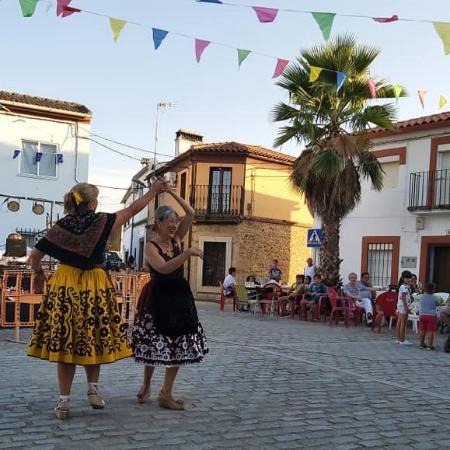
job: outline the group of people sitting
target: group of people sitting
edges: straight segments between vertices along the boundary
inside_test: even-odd
[[[304,274],[297,274],[295,283],[291,285],[289,290],[279,297],[280,311],[281,315],[289,315],[288,306],[295,307],[292,300],[301,299],[306,307],[311,311],[316,308],[322,295],[327,293],[328,288],[327,284],[323,281],[320,274],[314,266],[311,258],[308,258]],[[359,281],[356,273],[353,272],[348,275],[348,283],[343,286],[343,291],[344,295],[355,300],[357,305],[363,309],[367,324],[370,325],[373,320],[373,301],[376,296],[376,290],[372,285],[370,281],[370,274],[367,272],[363,272]],[[266,283],[260,284],[254,275],[248,275],[245,282],[254,284],[257,293],[262,293],[273,285],[281,286],[281,280],[282,272],[278,266],[278,261],[274,259],[271,266],[268,271],[268,279]],[[234,288],[236,281],[235,277],[236,273],[236,267],[231,267],[228,274],[223,283],[224,295],[230,297],[235,295]]]

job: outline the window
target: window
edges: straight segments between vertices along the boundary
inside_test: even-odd
[[[399,161],[390,162],[382,163],[381,166],[384,172],[383,183],[383,188],[394,188],[398,186],[399,176]]]
[[[184,199],[186,199],[186,180],[187,176],[186,172],[185,172],[181,174],[180,183],[180,197]]]
[[[226,242],[209,242],[205,241],[203,248],[204,258],[203,258],[202,281],[202,286],[217,286],[219,280],[223,281],[225,273],[226,253]]]
[[[229,214],[230,210],[231,192],[232,170],[229,168],[210,168],[210,183],[208,199],[208,212],[211,214]]]
[[[56,177],[56,168],[57,164],[56,160],[57,146],[53,144],[45,144],[32,141],[24,141],[22,143],[22,149],[20,163],[20,174],[25,175],[31,175],[43,177]],[[40,160],[38,157],[40,154]]]
[[[396,284],[398,280],[399,252],[400,237],[379,236],[381,237],[363,237],[362,248],[362,264],[361,271],[366,271],[370,274],[373,285],[377,287],[386,287],[391,284]]]

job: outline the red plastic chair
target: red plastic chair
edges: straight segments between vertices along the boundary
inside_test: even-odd
[[[219,280],[220,292],[220,303],[219,301],[220,307],[220,311],[224,311],[224,308],[226,300],[231,298],[233,301],[233,312],[237,311],[236,310],[236,295],[233,295],[233,297],[229,297],[225,296],[224,291],[223,283],[220,281]]]
[[[376,298],[374,309],[375,313],[375,318],[372,324],[372,331],[376,327],[378,328],[378,332],[380,332],[384,319],[388,320],[393,319],[397,320],[397,307],[398,293],[394,290],[388,291],[381,294]]]
[[[299,307],[299,317],[301,321],[301,303],[303,299],[304,295],[302,294],[297,294],[297,295],[290,297],[289,300],[291,312],[291,318],[294,319],[295,315],[295,308]]]
[[[349,321],[353,319],[353,324],[354,322],[355,326],[362,324],[362,320],[364,309],[357,305],[357,303],[355,299],[347,297],[346,302],[348,310],[348,315]]]
[[[279,316],[280,312],[279,297],[283,294],[282,290],[280,286],[274,283],[269,283],[263,286],[266,291],[265,297],[259,301],[261,307],[261,311],[263,315],[268,311],[272,315],[275,311]]]
[[[338,324],[339,314],[343,312],[344,318],[344,324],[346,328],[349,325],[348,320],[348,309],[346,301],[349,300],[345,297],[339,296],[337,291],[333,288],[329,287],[327,296],[330,302],[331,306],[331,312],[329,320],[329,324],[331,325],[334,315],[336,325]]]

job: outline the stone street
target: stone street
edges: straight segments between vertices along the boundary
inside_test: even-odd
[[[384,327],[380,335],[365,327],[350,327],[295,321],[288,318],[270,320],[232,312],[219,313],[217,304],[199,303],[198,309],[209,340],[210,354],[203,364],[180,369],[174,393],[187,401],[188,410],[182,412],[159,409],[155,400],[164,372],[160,368],[154,377],[150,402],[144,405],[136,405],[135,398],[142,376],[142,369],[129,359],[102,368],[101,388],[108,406],[103,410],[91,410],[87,404],[84,372],[78,368],[71,399],[71,418],[66,421],[55,420],[53,409],[57,399],[55,365],[25,356],[25,345],[8,341],[14,334],[12,330],[0,330],[0,449],[188,449],[338,449],[435,449],[450,448],[450,355],[443,353],[444,336],[437,336],[437,352],[418,349],[416,336],[408,328],[408,338],[416,344],[408,348],[395,345],[392,333]],[[27,340],[30,330],[21,330],[21,339]]]

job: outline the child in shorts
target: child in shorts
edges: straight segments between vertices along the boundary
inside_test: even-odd
[[[435,329],[436,329],[436,309],[439,304],[439,299],[437,296],[433,295],[435,291],[435,287],[434,283],[428,283],[426,286],[425,293],[421,295],[420,304],[419,320],[420,340],[420,348],[424,349],[435,350],[433,345]],[[428,347],[425,343],[425,338],[428,337]]]

